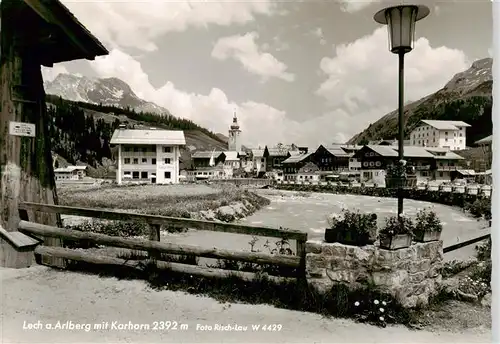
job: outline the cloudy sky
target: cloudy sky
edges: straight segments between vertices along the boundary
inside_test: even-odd
[[[235,110],[242,126],[244,143],[248,146],[281,142],[312,146],[344,141],[397,107],[397,56],[389,53],[386,28],[375,23],[372,18],[375,12],[390,3],[383,0],[274,1],[270,0],[223,0],[93,1],[62,0],[77,17],[110,51],[110,55],[91,61],[76,61],[57,65],[44,71],[45,78],[52,79],[59,73],[66,72],[93,77],[117,77],[127,82],[138,96],[167,108],[176,116],[189,118],[213,131],[226,134],[232,115]],[[406,101],[416,100],[438,90],[456,73],[467,69],[473,61],[490,56],[492,36],[491,2],[487,0],[443,1],[426,0],[422,2],[431,8],[431,15],[417,24],[415,49],[406,57]]]

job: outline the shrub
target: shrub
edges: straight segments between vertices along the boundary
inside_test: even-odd
[[[403,214],[401,214],[400,218],[393,216],[386,218],[386,223],[379,233],[380,238],[391,238],[396,235],[408,234],[413,236],[413,233],[415,229],[415,225],[411,219]]]
[[[466,210],[468,210],[474,217],[479,218],[483,217],[487,220],[491,220],[491,201],[490,199],[482,198],[476,198],[474,202],[471,204],[467,204],[466,206]]]
[[[437,215],[433,210],[423,209],[418,212],[416,216],[415,227],[415,231],[428,232],[437,232],[441,233],[443,229],[442,224]]]

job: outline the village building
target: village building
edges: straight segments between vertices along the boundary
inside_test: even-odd
[[[460,168],[457,161],[464,159],[460,156],[444,148],[408,146],[404,148],[404,153],[407,169],[412,171],[411,178],[415,178],[417,183],[433,181],[448,182],[458,178]],[[394,146],[386,146],[368,145],[363,147],[359,152],[355,154],[355,158],[361,161],[360,178],[360,182],[373,183],[379,185],[385,185],[386,178],[388,169],[398,163],[399,159],[398,149]]]
[[[153,184],[179,183],[179,170],[180,148],[186,144],[184,131],[164,130],[152,129],[146,130],[124,129],[116,129],[111,139],[110,144],[118,146],[118,165],[116,177],[117,183],[121,184],[125,182],[149,182]]]
[[[431,147],[446,148],[450,150],[462,150],[466,149],[466,128],[471,126],[463,121],[427,120],[422,120],[418,126],[411,132],[410,136],[411,146]]]
[[[261,177],[265,174],[266,170],[268,154],[268,150],[264,149],[251,149],[251,154],[252,171],[255,177]]]
[[[321,171],[328,172],[337,172],[348,171],[349,165],[349,160],[353,153],[348,153],[344,150],[342,145],[326,146],[320,145],[314,153],[313,161]]]
[[[290,150],[285,147],[278,147],[268,148],[266,145],[264,154],[266,157],[266,173],[269,174],[269,172],[276,170],[283,172],[283,161],[284,161],[291,156]]]
[[[54,170],[55,176],[55,180],[58,181],[67,181],[82,180],[86,175],[87,166],[66,166],[68,167],[60,168],[55,168]]]
[[[303,182],[312,183],[317,183],[320,181],[321,171],[317,165],[312,162],[307,162],[307,163],[302,166],[302,167],[298,169],[296,176],[296,181],[300,183],[305,183]]]
[[[301,154],[295,154],[290,156],[290,157],[283,161],[283,165],[284,181],[293,181],[297,180],[297,174],[300,169],[305,165],[310,162],[313,157],[314,152],[309,153]]]
[[[199,151],[195,152],[191,155],[192,165],[192,169],[198,169],[203,168],[212,167],[220,163],[220,162],[224,162],[225,156],[223,151]]]
[[[223,153],[225,157],[223,167],[225,175],[228,178],[232,178],[236,169],[237,171],[240,167],[240,160],[238,156],[238,152],[234,151],[228,151]]]

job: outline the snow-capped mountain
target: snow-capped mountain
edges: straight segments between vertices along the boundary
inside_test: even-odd
[[[171,114],[168,110],[151,102],[141,99],[135,94],[127,83],[117,78],[104,78],[100,79],[68,74],[60,74],[52,81],[44,82],[45,93],[59,96],[67,100],[85,102],[110,106],[117,106],[123,108],[129,107],[138,112],[148,112],[160,114]]]

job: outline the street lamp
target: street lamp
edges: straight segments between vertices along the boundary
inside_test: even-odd
[[[405,164],[404,157],[404,113],[403,109],[404,105],[404,55],[412,50],[414,41],[415,31],[415,23],[429,15],[430,11],[428,7],[421,5],[400,5],[383,9],[375,14],[374,19],[377,23],[383,24],[388,26],[389,40],[389,50],[393,53],[399,55],[399,86],[398,115],[399,135],[398,146],[400,174],[398,182],[398,218],[403,212],[403,194],[404,168]]]

